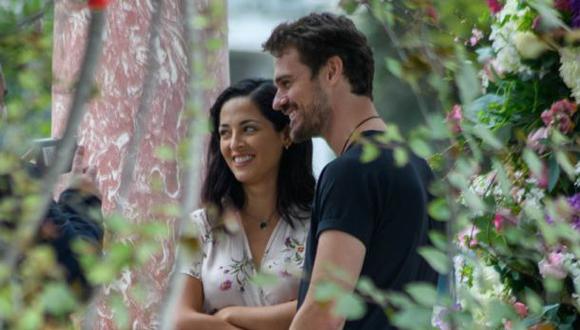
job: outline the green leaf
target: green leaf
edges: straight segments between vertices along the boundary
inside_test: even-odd
[[[250,282],[254,283],[260,287],[270,287],[276,285],[279,281],[277,276],[273,274],[269,273],[259,272],[250,278]]]
[[[116,275],[116,272],[113,266],[105,263],[101,263],[93,266],[88,273],[88,278],[91,283],[96,284],[103,284],[108,283],[114,279]]]
[[[335,313],[346,318],[348,320],[354,320],[359,319],[365,314],[366,310],[366,304],[358,295],[351,293],[340,295],[336,303],[334,310]]]
[[[574,180],[575,174],[575,169],[573,165],[571,163],[567,155],[562,151],[557,151],[556,153],[556,157],[557,161],[568,176],[571,180]]]
[[[556,158],[555,158],[553,154],[548,160],[548,179],[549,177],[548,186],[548,191],[552,191],[555,187],[559,179],[561,171]]]
[[[314,296],[316,301],[323,302],[328,302],[336,298],[344,292],[344,289],[336,283],[329,281],[324,281],[315,286]]]
[[[444,253],[439,250],[433,248],[427,247],[423,247],[418,249],[418,253],[430,264],[433,269],[442,274],[447,274],[449,271],[448,257]]]
[[[206,46],[209,51],[216,51],[220,49],[223,45],[223,43],[221,39],[219,38],[211,38],[206,41]]]
[[[416,137],[414,137],[410,139],[409,145],[412,151],[419,156],[423,158],[429,158],[432,154],[432,152],[430,147],[423,139]]]
[[[163,161],[168,161],[175,160],[175,154],[174,150],[170,147],[166,145],[163,145],[156,148],[154,153],[156,158]]]
[[[496,150],[500,150],[504,147],[502,143],[486,126],[482,125],[477,125],[473,127],[472,133],[480,138],[483,142],[491,147]]]
[[[537,1],[528,1],[527,3],[538,12],[541,17],[542,25],[545,25],[549,30],[559,28],[570,29],[561,19],[559,11],[554,8],[551,1]]]
[[[484,201],[472,191],[470,190],[463,190],[463,196],[465,200],[467,205],[469,206],[471,210],[477,212],[481,212],[486,210],[486,207]]]
[[[431,321],[432,315],[432,308],[428,308],[416,306],[410,307],[412,308],[405,309],[398,313],[394,315],[392,320],[393,324],[402,329],[432,329]]]
[[[493,158],[492,163],[493,169],[495,170],[497,174],[497,178],[501,189],[504,196],[511,196],[511,183],[505,170],[503,165],[497,158]]]
[[[362,276],[357,284],[357,289],[361,295],[371,297],[372,301],[382,306],[386,304],[387,300],[386,294],[379,289],[375,285],[370,278]]]
[[[429,236],[430,240],[435,247],[440,250],[446,250],[447,248],[447,236],[442,233],[438,231],[433,230],[429,232]]]
[[[528,148],[525,148],[522,154],[522,157],[525,162],[530,170],[536,177],[540,177],[542,176],[543,166],[542,162],[536,154]]]
[[[359,5],[358,1],[354,0],[342,0],[339,2],[339,6],[349,15],[351,15],[358,9]]]
[[[373,161],[378,157],[379,153],[379,149],[375,144],[371,143],[364,143],[363,146],[363,151],[361,157],[361,162],[366,163],[368,163]]]
[[[451,213],[447,205],[447,204],[446,200],[442,198],[438,198],[429,203],[428,208],[428,212],[431,217],[436,220],[442,221],[446,221],[450,219]]]
[[[43,317],[42,312],[33,308],[29,308],[24,310],[18,319],[18,323],[17,328],[23,330],[33,330],[40,329],[43,323]]]
[[[437,300],[437,292],[435,288],[432,284],[424,283],[414,283],[407,286],[406,290],[413,299],[419,304],[427,307],[436,305]]]
[[[464,60],[461,64],[460,70],[456,75],[456,84],[460,92],[461,100],[463,104],[469,104],[479,96],[481,88],[478,76],[476,71],[473,65],[470,61]]]
[[[385,60],[386,66],[388,71],[398,78],[402,78],[402,70],[401,63],[398,61],[392,58],[387,57]]]
[[[56,316],[64,315],[72,311],[76,308],[77,301],[67,285],[63,283],[49,283],[45,288],[40,298],[44,309],[49,313]]]
[[[402,167],[406,165],[408,161],[408,154],[407,152],[404,148],[400,147],[396,147],[394,151],[394,156],[395,162],[398,167]]]

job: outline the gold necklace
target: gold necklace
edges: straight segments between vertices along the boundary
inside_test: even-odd
[[[347,146],[355,131],[359,128],[365,123],[373,119],[379,118],[381,117],[377,115],[373,115],[364,119],[357,124],[351,131],[343,146],[339,155],[342,155],[344,152]]]

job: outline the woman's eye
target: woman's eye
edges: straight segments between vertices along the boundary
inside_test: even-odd
[[[249,127],[245,127],[244,130],[246,132],[251,132],[249,133],[254,132],[258,130],[254,127],[248,126]]]
[[[225,130],[220,130],[219,132],[218,130],[218,135],[222,138],[228,135],[229,133],[229,131]]]

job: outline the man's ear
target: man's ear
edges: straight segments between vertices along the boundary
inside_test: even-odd
[[[335,84],[342,78],[343,74],[343,63],[342,59],[338,56],[334,56],[330,57],[327,61],[326,65],[326,69],[327,69],[325,73],[327,81],[332,84]]]

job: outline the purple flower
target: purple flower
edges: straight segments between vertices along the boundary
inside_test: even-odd
[[[567,200],[572,210],[571,224],[574,229],[578,231],[580,231],[580,193],[578,193],[568,198]]]
[[[541,260],[538,264],[540,274],[544,277],[552,277],[556,279],[564,279],[567,275],[567,274],[563,266],[563,256],[561,252],[551,252],[547,257]]]
[[[574,28],[580,28],[580,0],[570,0],[570,4],[572,13],[572,19],[571,26]]]

